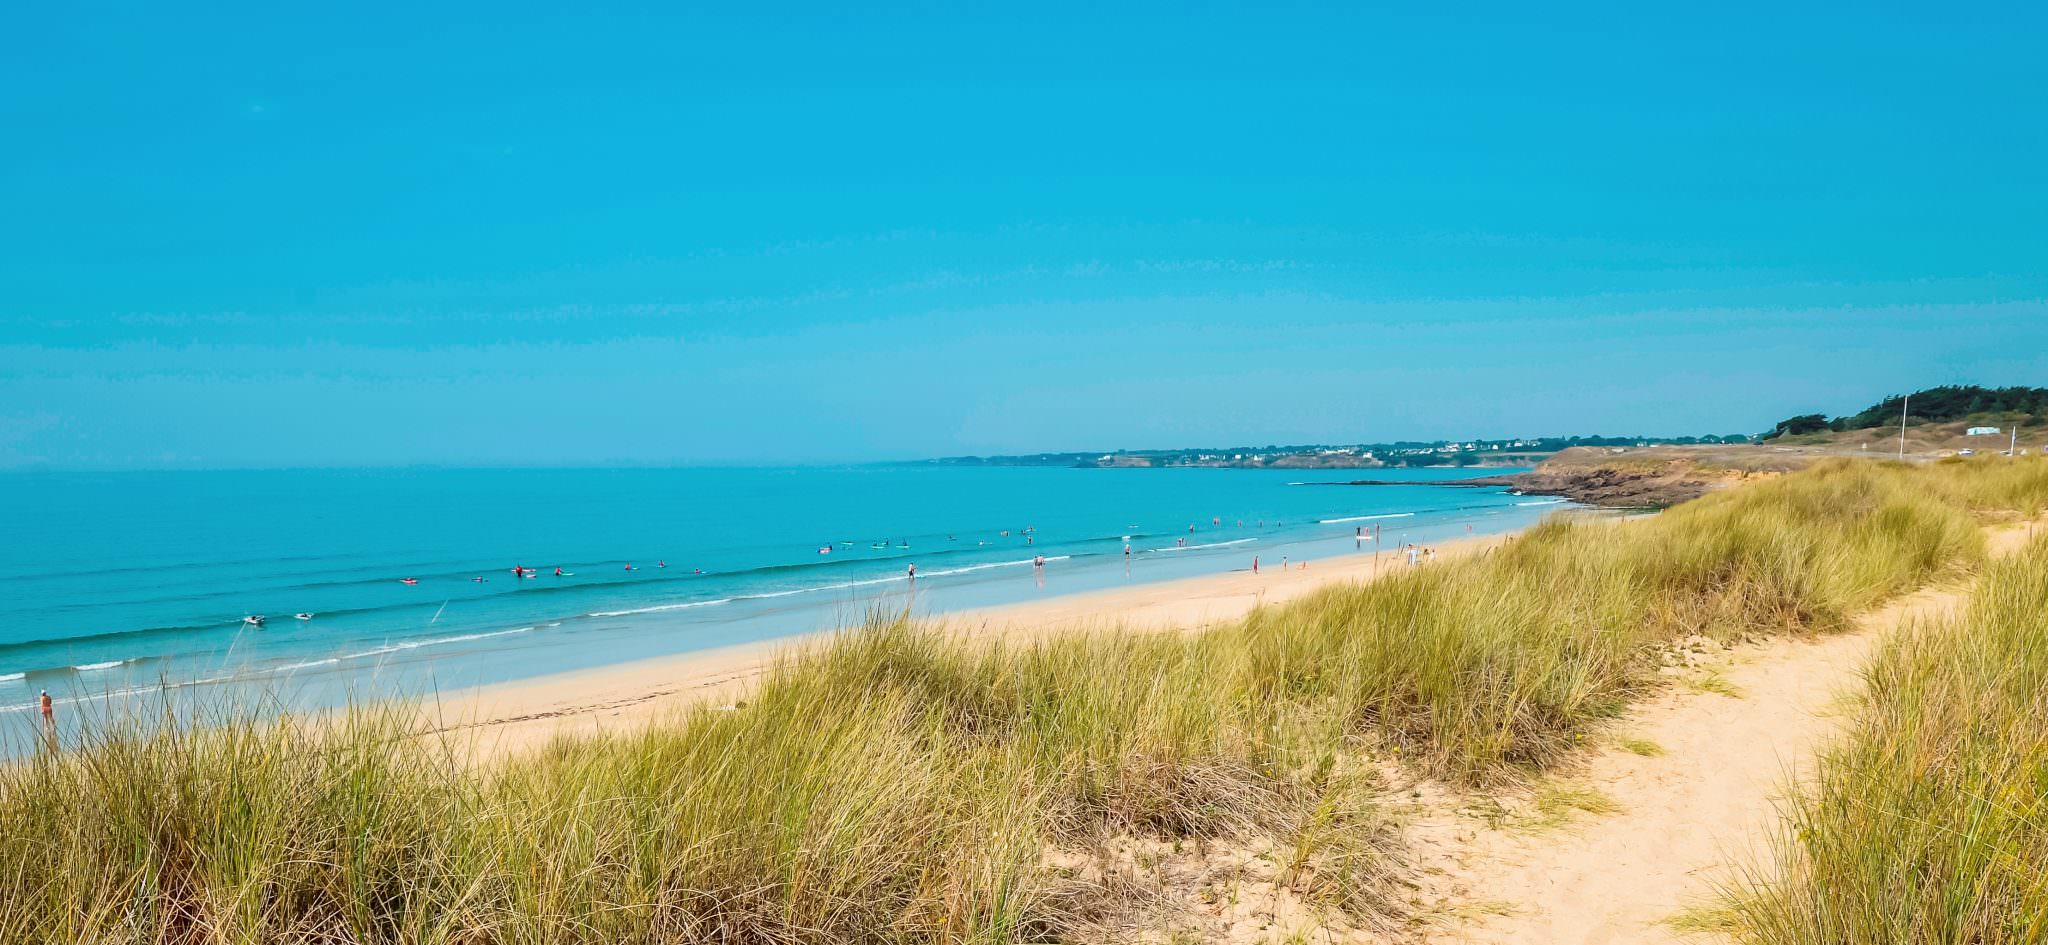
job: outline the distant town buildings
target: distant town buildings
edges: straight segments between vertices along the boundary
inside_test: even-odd
[[[1458,440],[1337,445],[1332,444],[1171,450],[1120,450],[1109,452],[1079,452],[935,459],[928,462],[953,465],[1014,465],[1100,467],[1374,468],[1408,466],[1509,466],[1532,465],[1550,454],[1571,447],[1593,447],[1613,450],[1662,444],[1737,443],[1752,439],[1743,435],[1657,438],[1588,436]]]

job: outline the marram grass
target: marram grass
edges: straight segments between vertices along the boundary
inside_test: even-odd
[[[1770,870],[1729,891],[1727,913],[1742,940],[1759,945],[1862,945],[1868,943],[1995,945],[2048,942],[2048,542],[2034,542],[2022,555],[1988,566],[1963,614],[1902,628],[1883,648],[1866,671],[1868,693],[1849,735],[1824,755],[1816,782],[1790,802]]]
[[[1129,836],[1199,845],[1263,839],[1295,893],[1354,926],[1389,921],[1402,870],[1396,830],[1372,802],[1378,767],[1393,759],[1468,782],[1526,775],[1554,762],[1656,680],[1652,647],[1680,636],[1828,631],[1885,598],[1978,564],[1982,516],[2037,512],[2048,499],[2048,464],[2021,462],[1919,468],[1877,463],[1837,463],[1700,500],[1638,523],[1552,521],[1491,552],[1261,610],[1235,624],[1196,634],[1079,633],[1005,646],[885,617],[781,663],[734,712],[699,707],[641,731],[573,739],[479,770],[461,745],[412,734],[416,719],[402,708],[368,708],[318,720],[225,714],[204,724],[105,723],[67,751],[0,766],[0,942],[189,943],[991,943],[1127,937],[1118,924],[1160,911],[1143,875],[1062,867]]]

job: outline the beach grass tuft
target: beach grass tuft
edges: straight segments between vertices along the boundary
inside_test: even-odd
[[[1628,736],[1618,740],[1617,745],[1623,750],[1642,757],[1659,757],[1666,754],[1666,749],[1659,743],[1649,738],[1637,736]]]

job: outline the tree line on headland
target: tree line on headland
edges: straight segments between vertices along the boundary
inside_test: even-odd
[[[1818,413],[1793,416],[1781,421],[1760,438],[1766,439],[1826,431],[1839,432],[1896,424],[1904,414],[1907,421],[1936,422],[1960,420],[1974,417],[2019,414],[2031,416],[2048,414],[2048,388],[2019,386],[1992,388],[1976,385],[1947,385],[1928,388],[1905,395],[1892,395],[1855,413],[1831,418]]]

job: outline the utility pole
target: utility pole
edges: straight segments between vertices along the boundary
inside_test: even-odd
[[[1901,425],[1899,455],[1899,459],[1903,462],[1906,436],[1907,409],[1910,402],[1910,393],[1902,399]]]

